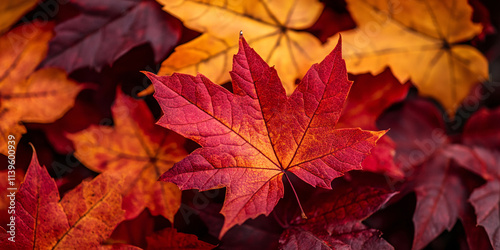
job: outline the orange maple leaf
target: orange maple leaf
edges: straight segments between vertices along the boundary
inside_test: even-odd
[[[248,43],[271,65],[275,65],[287,93],[291,94],[295,88],[295,81],[305,74],[310,65],[324,57],[321,42],[311,34],[302,30],[314,24],[323,10],[323,4],[316,0],[280,1],[259,0],[241,1],[182,1],[156,0],[163,5],[163,9],[181,20],[186,27],[203,33],[202,35],[187,43],[177,47],[172,55],[163,62],[158,75],[169,75],[175,72],[195,75],[200,72],[218,84],[222,84],[230,80],[229,72],[231,68],[232,57],[238,50],[237,36],[241,30],[245,33]],[[145,93],[152,93],[154,88],[150,87]]]
[[[114,127],[104,126],[93,126],[83,131],[68,136],[73,142],[75,146],[75,156],[86,166],[90,169],[97,172],[108,172],[117,173],[125,177],[125,185],[122,191],[124,198],[123,207],[126,211],[126,219],[135,218],[147,206],[153,215],[161,215],[173,222],[174,216],[180,206],[181,193],[177,186],[171,183],[156,182],[160,175],[171,168],[173,164],[186,156],[183,146],[185,139],[155,124],[153,117],[144,101],[134,99],[125,95],[121,91],[117,91],[117,96],[112,109],[114,121]]]
[[[14,135],[17,143],[26,129],[20,122],[47,123],[55,121],[73,106],[75,97],[85,86],[68,79],[65,72],[59,69],[48,68],[35,71],[36,67],[46,55],[48,47],[48,42],[52,37],[52,24],[45,25],[35,22],[18,27],[0,37],[0,135],[0,154],[7,154],[7,135]]]

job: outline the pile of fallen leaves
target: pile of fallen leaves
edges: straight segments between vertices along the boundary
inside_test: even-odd
[[[500,3],[493,0],[383,0],[284,0],[219,1],[184,0],[27,0],[0,2],[0,244],[7,249],[213,249],[500,249],[500,49]]]

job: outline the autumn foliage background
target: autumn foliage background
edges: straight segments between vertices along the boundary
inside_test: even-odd
[[[104,0],[27,0],[0,2],[0,227],[0,241],[5,248],[63,248],[80,247],[165,249],[177,247],[207,249],[326,249],[330,248],[375,249],[500,249],[500,79],[499,3],[493,0],[393,1],[356,0],[236,1]],[[209,114],[222,122],[227,109],[240,115],[231,118],[243,128],[236,135],[263,149],[258,156],[216,125],[197,120],[207,104],[215,102],[225,108]],[[8,239],[8,134],[16,137],[16,244],[11,244]],[[194,173],[201,155],[216,168],[242,164],[249,169],[202,175]],[[293,165],[314,150],[324,153],[323,163]],[[314,97],[326,105],[317,105],[321,119],[297,115],[301,108],[312,109]],[[250,119],[253,109],[258,110],[269,134],[253,137],[259,130],[260,118]],[[207,83],[202,76],[193,78],[173,73],[201,74],[227,91]],[[290,141],[299,131],[306,140],[295,147]],[[256,182],[266,182],[267,195],[254,188]],[[276,176],[257,169],[275,165]],[[260,160],[268,151],[273,151],[276,159]],[[308,134],[309,127],[322,128],[321,133]],[[192,100],[187,108],[173,100]],[[220,147],[220,141],[238,148]],[[308,219],[302,217],[298,199]],[[331,151],[342,143],[349,146]]]

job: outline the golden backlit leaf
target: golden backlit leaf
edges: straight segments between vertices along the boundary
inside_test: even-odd
[[[387,1],[367,0],[348,0],[348,9],[358,25],[356,29],[342,33],[344,43],[343,52],[349,71],[353,73],[363,73],[370,72],[374,74],[381,73],[388,64],[400,82],[405,82],[410,79],[419,90],[421,95],[435,98],[443,105],[448,114],[453,116],[456,109],[475,84],[488,79],[488,64],[486,59],[478,50],[471,46],[462,44],[481,32],[481,25],[472,23],[471,19],[472,9],[465,0],[424,1],[418,0],[401,1],[391,0]],[[331,38],[329,43],[335,44],[337,38]]]
[[[230,80],[229,72],[232,64],[232,56],[237,53],[238,45],[238,35],[242,30],[248,42],[262,57],[270,65],[275,66],[288,94],[292,93],[295,88],[295,79],[301,79],[311,64],[322,59],[327,54],[320,54],[322,46],[320,41],[311,34],[300,30],[310,27],[317,20],[324,6],[319,1],[301,0],[294,1],[282,0],[278,1],[274,0],[228,1],[213,1],[188,0],[184,1],[158,0],[163,5],[164,10],[180,19],[186,27],[202,33],[202,35],[188,43],[178,46],[173,54],[163,62],[159,75],[169,75],[175,72],[194,75],[201,73],[218,84],[222,84]],[[154,91],[151,87],[149,92]]]
[[[18,27],[3,35],[0,39],[0,131],[2,137],[0,141],[0,153],[7,154],[7,135],[14,135],[17,142],[26,129],[20,122],[46,123],[54,122],[73,106],[75,97],[84,87],[69,79],[63,70],[52,68],[47,68],[36,71],[34,70],[47,53],[48,42],[52,37],[52,24],[45,25],[35,22]]]

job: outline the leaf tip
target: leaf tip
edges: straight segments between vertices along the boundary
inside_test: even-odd
[[[391,129],[387,129],[385,130],[377,131],[373,131],[373,133],[376,138],[375,137],[376,141],[377,141],[389,131]]]
[[[239,50],[251,49],[248,43],[244,37],[243,35],[243,31],[241,30],[240,29],[239,38]]]
[[[39,164],[37,154],[34,146],[30,141],[29,144],[31,146],[32,150],[32,157],[30,161],[30,165],[28,166],[37,165],[39,167],[40,167]]]
[[[154,73],[147,71],[146,71],[140,71],[140,72],[149,77],[149,76]]]
[[[338,37],[339,35],[338,39],[337,44],[334,49],[334,51],[339,51],[340,55],[342,55],[342,36],[339,32]]]

